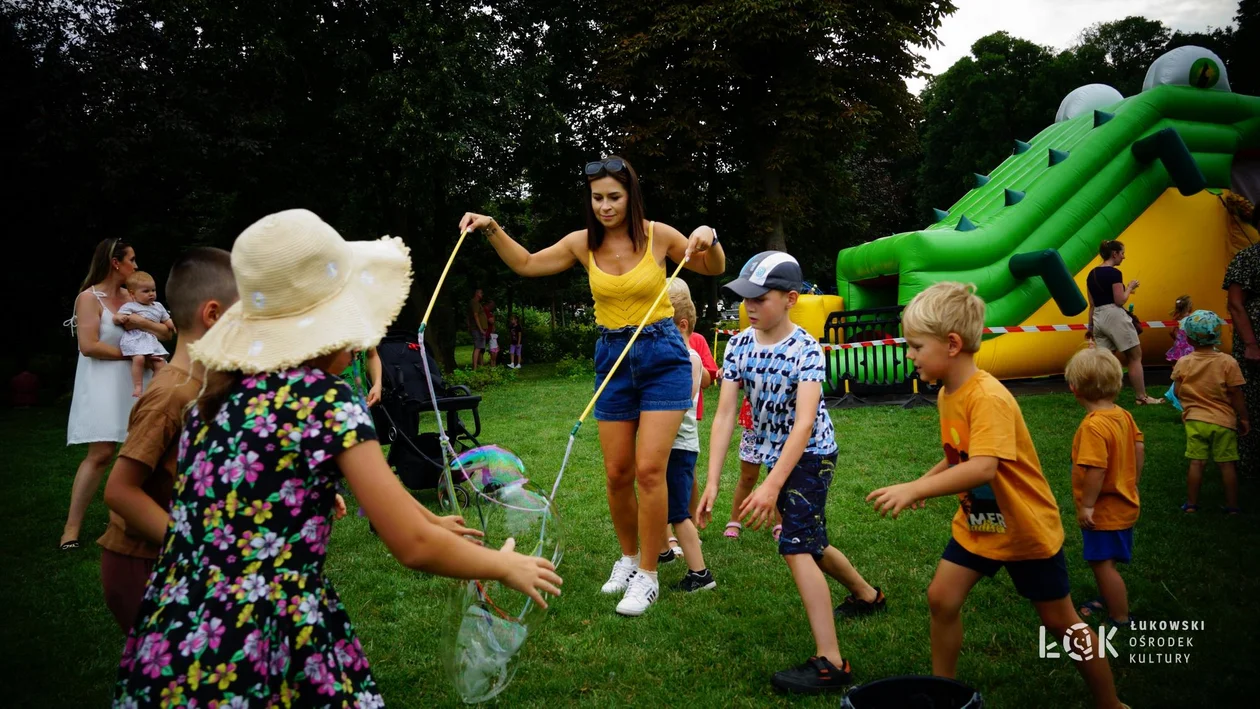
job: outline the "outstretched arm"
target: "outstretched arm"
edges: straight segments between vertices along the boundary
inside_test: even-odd
[[[725,269],[725,255],[721,245],[713,243],[715,232],[711,227],[705,226],[697,227],[688,238],[673,227],[663,223],[657,222],[656,234],[667,244],[667,257],[676,263],[681,263],[690,252],[690,259],[687,263],[687,268],[703,275],[717,276],[723,274]]]
[[[506,265],[519,275],[527,277],[539,277],[557,274],[570,268],[578,261],[574,246],[581,236],[582,232],[572,232],[554,244],[535,253],[531,253],[523,246],[510,237],[495,221],[492,217],[467,212],[460,221],[459,230],[469,229],[482,231],[487,235],[489,242]]]
[[[467,579],[495,579],[527,595],[545,609],[546,603],[541,594],[559,595],[560,578],[549,560],[515,553],[515,543],[511,538],[501,551],[495,551],[476,545],[435,522],[432,517],[421,512],[415,499],[404,490],[386,462],[376,441],[365,441],[336,455],[334,459],[392,555],[405,566],[444,576]]]
[[[914,506],[919,502],[928,498],[960,493],[982,485],[992,480],[996,474],[999,459],[991,456],[976,456],[951,468],[943,461],[917,480],[878,489],[868,495],[867,501],[873,503],[876,510],[882,515],[890,513],[895,519],[902,510]]]

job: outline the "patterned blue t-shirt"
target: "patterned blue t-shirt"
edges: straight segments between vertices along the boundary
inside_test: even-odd
[[[723,379],[740,383],[751,406],[756,450],[764,456],[765,465],[772,467],[776,463],[795,423],[797,393],[800,382],[825,381],[825,369],[822,348],[810,334],[799,326],[779,343],[767,345],[757,343],[754,329],[746,329],[728,342],[723,363]],[[834,428],[822,399],[805,452],[823,456],[837,453]]]

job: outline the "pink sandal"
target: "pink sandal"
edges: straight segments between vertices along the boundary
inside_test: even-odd
[[[725,538],[734,539],[738,539],[743,528],[742,523],[733,521],[727,523],[724,533]]]

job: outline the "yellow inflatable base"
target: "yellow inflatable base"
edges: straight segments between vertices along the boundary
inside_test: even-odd
[[[1189,293],[1196,309],[1209,309],[1228,319],[1226,294],[1222,287],[1225,270],[1234,254],[1257,236],[1248,226],[1246,234],[1226,209],[1220,197],[1205,191],[1187,198],[1170,188],[1118,237],[1126,246],[1126,260],[1120,267],[1126,281],[1136,279],[1142,283],[1130,300],[1136,316],[1143,321],[1169,320],[1176,298]],[[986,340],[977,356],[977,364],[999,378],[1012,379],[1062,374],[1067,361],[1084,343],[1083,332],[1006,334]],[[1146,328],[1140,338],[1145,365],[1169,365],[1164,356],[1172,344],[1172,328]],[[1020,325],[1047,325],[1088,322],[1088,311],[1067,319],[1050,300]],[[1083,293],[1087,274],[1101,262],[1097,258],[1075,277]],[[1225,348],[1229,347],[1231,333],[1228,328],[1221,334]]]
[[[844,310],[844,302],[842,297],[837,295],[799,295],[797,303],[789,312],[789,317],[791,321],[799,325],[820,342],[824,342],[824,331],[827,318],[830,313]],[[746,312],[742,303],[739,308],[739,322],[741,331],[750,327]]]

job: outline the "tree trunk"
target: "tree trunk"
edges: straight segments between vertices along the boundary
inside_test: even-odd
[[[766,196],[771,212],[771,229],[766,238],[766,250],[786,251],[786,240],[783,223],[781,196],[781,175],[776,172],[766,170],[764,174],[764,185]]]
[[[455,242],[455,238],[444,238],[448,225],[457,224],[457,217],[451,214],[445,189],[448,172],[444,164],[435,164],[431,173],[431,209],[427,210],[429,223],[428,240],[425,245],[427,274],[422,290],[424,296],[417,304],[423,309],[431,298],[441,269]],[[430,322],[434,327],[434,355],[443,371],[450,373],[456,368],[456,333],[459,325],[457,314],[463,312],[459,304],[463,303],[463,294],[453,293],[447,284],[443,293],[439,294]]]
[[[707,219],[716,221],[718,214],[717,191],[716,185],[717,175],[716,149],[710,151],[707,169],[707,186],[706,205]],[[720,318],[717,304],[719,292],[718,281],[720,277],[705,277],[708,286],[705,290],[705,312],[711,323],[716,323]],[[731,268],[732,264],[727,262],[727,270]],[[710,226],[717,228],[711,220]],[[728,259],[730,254],[726,252]]]

